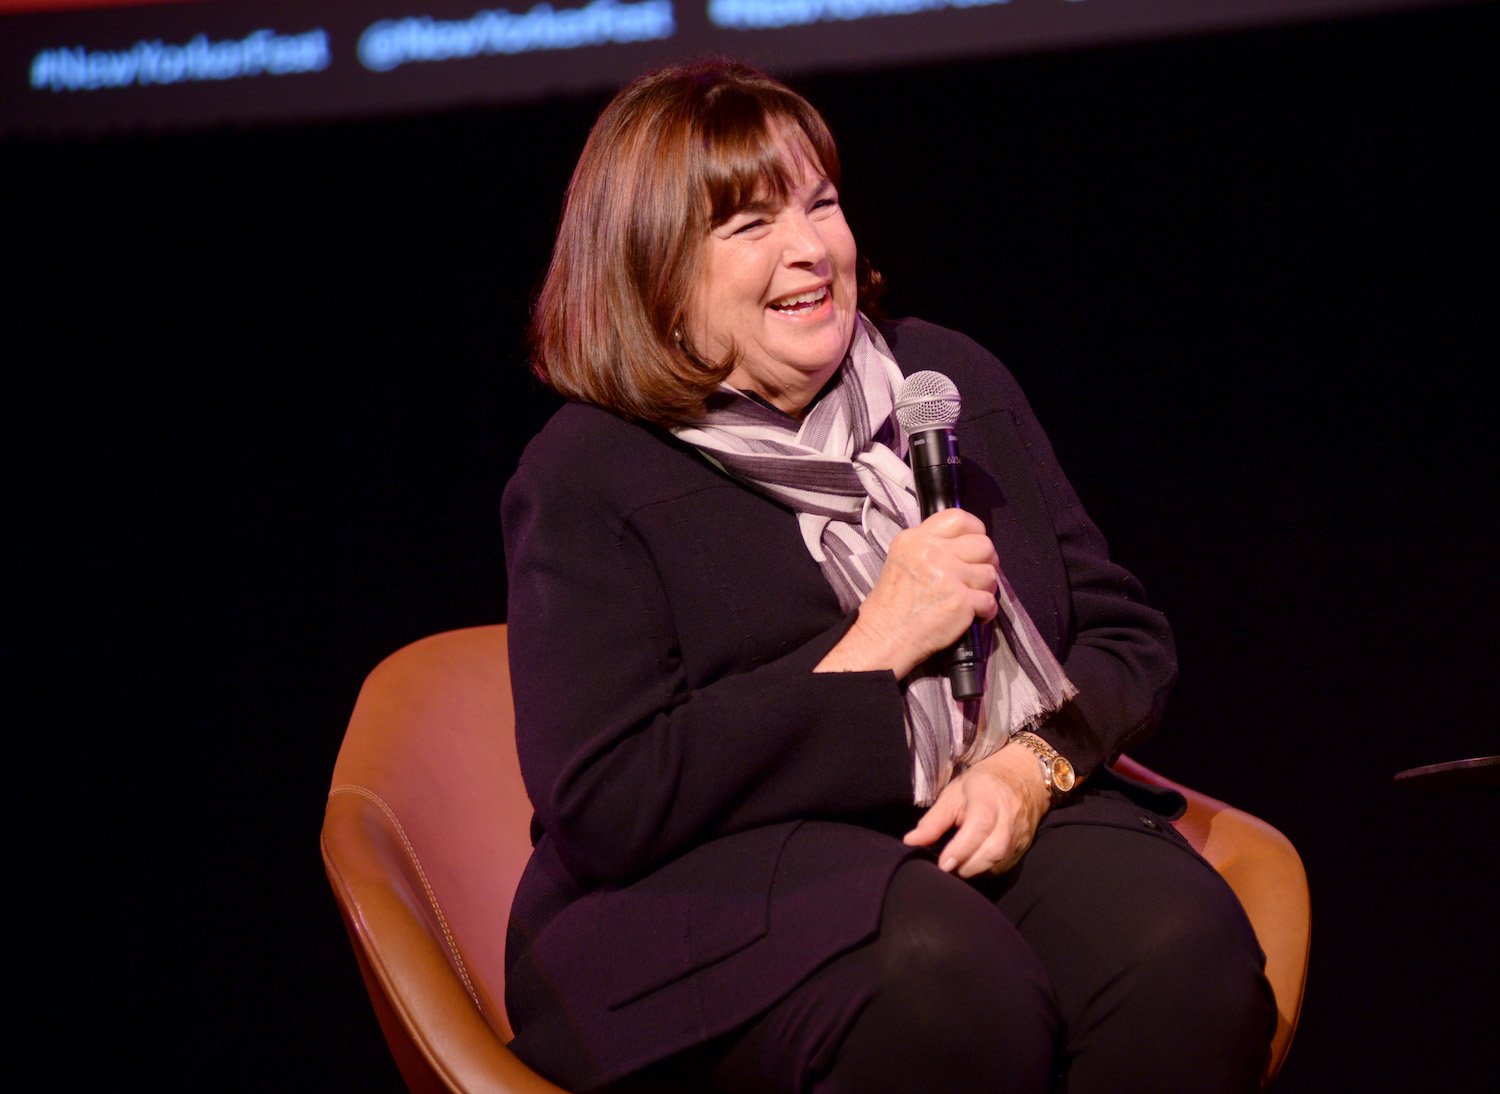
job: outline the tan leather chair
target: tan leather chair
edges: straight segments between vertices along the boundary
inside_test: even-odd
[[[503,935],[511,899],[529,852],[530,813],[515,753],[505,626],[486,626],[437,634],[399,650],[374,669],[361,690],[334,771],[322,836],[324,863],[380,1024],[405,1080],[413,1091],[556,1092],[559,1088],[533,1073],[505,1047],[512,1034],[504,1009]],[[1265,950],[1280,1015],[1270,1074],[1280,1067],[1297,1024],[1308,953],[1308,893],[1300,859],[1286,838],[1262,821],[1179,786],[1190,801],[1189,812],[1178,825],[1239,893]],[[1137,764],[1121,761],[1124,771],[1152,783],[1176,786]]]

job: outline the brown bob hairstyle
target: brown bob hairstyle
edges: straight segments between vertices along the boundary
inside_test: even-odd
[[[793,190],[795,165],[783,162],[779,136],[800,132],[822,172],[837,186],[841,178],[837,150],[824,120],[806,100],[776,80],[748,66],[725,60],[671,67],[636,79],[618,93],[596,120],[569,184],[552,259],[531,319],[532,368],[540,378],[563,395],[607,408],[628,418],[672,427],[700,416],[706,396],[731,373],[735,358],[706,362],[678,338],[709,232],[755,199],[770,194],[782,200]],[[861,306],[872,304],[879,277],[861,263],[859,293]]]

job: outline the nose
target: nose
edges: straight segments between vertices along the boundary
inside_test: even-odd
[[[788,265],[807,267],[815,267],[827,258],[828,248],[818,225],[804,212],[799,212],[795,215],[787,218],[785,222],[787,229],[784,245],[784,258]]]

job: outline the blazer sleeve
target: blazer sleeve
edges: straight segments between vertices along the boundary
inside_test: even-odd
[[[665,590],[673,575],[658,572],[658,563],[626,513],[614,513],[589,484],[559,475],[545,460],[524,460],[504,492],[503,510],[509,578],[510,651],[521,767],[538,822],[571,872],[586,884],[625,882],[715,836],[788,820],[853,815],[910,803],[910,765],[897,680],[888,672],[814,674],[812,670],[853,621],[848,617],[768,661],[704,681],[688,680]]]

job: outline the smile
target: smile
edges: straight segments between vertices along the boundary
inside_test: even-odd
[[[816,290],[796,294],[777,299],[769,305],[771,309],[785,315],[795,315],[816,307],[829,297],[829,288],[825,286]]]

